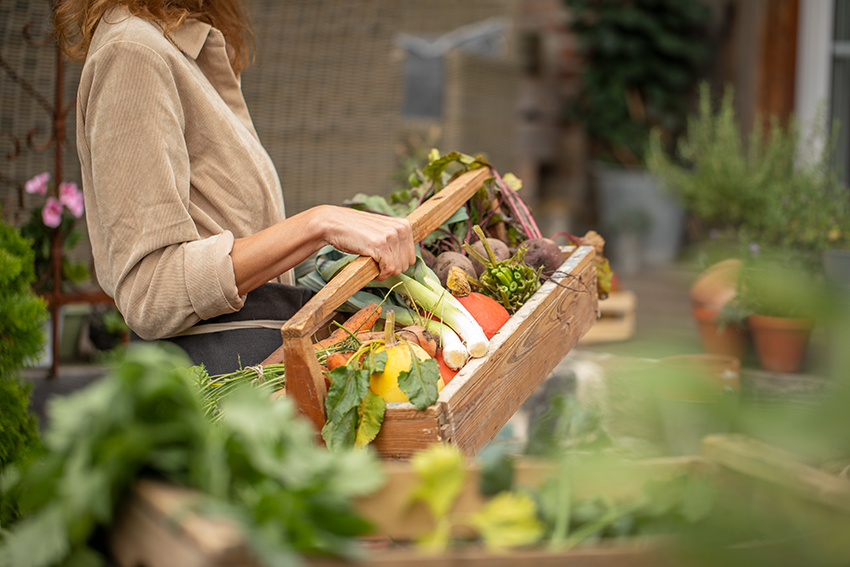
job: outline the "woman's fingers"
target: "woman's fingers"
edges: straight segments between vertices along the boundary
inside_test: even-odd
[[[335,212],[338,216],[334,224],[336,228],[327,240],[338,249],[344,252],[370,256],[377,262],[379,269],[378,281],[403,272],[415,262],[415,245],[410,224],[406,219],[391,217],[343,208],[338,208]]]

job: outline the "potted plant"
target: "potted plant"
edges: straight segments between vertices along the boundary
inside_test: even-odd
[[[762,257],[769,251],[775,262],[787,272],[813,276],[823,269],[821,262],[823,251],[840,245],[850,237],[850,197],[838,181],[833,166],[834,129],[829,135],[816,127],[805,135],[793,117],[783,126],[775,117],[766,122],[758,120],[746,138],[743,134],[733,111],[733,90],[727,87],[717,111],[713,109],[708,85],[700,87],[698,111],[692,117],[672,156],[665,151],[660,130],[651,135],[647,159],[648,166],[665,186],[675,194],[691,216],[695,239],[701,244],[700,256],[724,240],[726,254],[745,260]],[[762,316],[781,315],[783,319],[795,318],[804,288],[784,302],[764,302],[774,292],[749,281],[756,289],[739,288],[747,295],[717,311],[713,323],[755,322],[757,326],[767,321]],[[767,364],[772,368],[799,368],[799,362],[788,365]],[[759,273],[760,269],[749,267],[746,274]],[[710,313],[694,313],[700,315],[710,323]]]
[[[746,262],[742,269],[738,295],[732,302],[740,317],[744,317],[751,334],[760,365],[766,370],[784,373],[798,372],[803,366],[811,333],[821,310],[820,305],[823,295],[817,282],[806,269],[805,263],[783,254],[781,260],[771,257],[758,257]]]
[[[624,211],[643,210],[652,222],[643,241],[643,255],[647,265],[669,264],[677,254],[684,230],[684,216],[675,199],[660,192],[654,177],[645,168],[645,150],[650,131],[655,127],[663,131],[666,140],[673,141],[685,125],[689,100],[702,66],[708,59],[709,50],[707,44],[698,40],[703,35],[710,9],[701,2],[682,2],[677,0],[564,0],[571,16],[571,29],[577,39],[585,64],[577,94],[567,105],[567,118],[584,126],[589,142],[601,224],[605,226]]]

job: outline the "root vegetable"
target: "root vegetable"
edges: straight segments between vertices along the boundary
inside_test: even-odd
[[[353,334],[370,330],[380,317],[382,309],[380,305],[372,303],[365,306],[352,315],[338,328],[327,338],[314,344],[316,350],[326,349],[344,340]]]
[[[564,256],[559,246],[553,240],[546,238],[535,238],[527,240],[523,243],[527,249],[524,260],[527,265],[535,269],[542,267],[541,275],[546,278],[551,277],[564,261]]]
[[[438,351],[435,357],[438,363],[441,377],[445,385],[448,385],[454,378],[459,371],[459,369],[454,369],[450,367],[444,359],[442,350],[438,350]]]
[[[431,252],[424,248],[420,248],[420,255],[425,263],[429,268],[433,269],[435,259],[435,255]]]
[[[435,260],[433,271],[438,277],[442,286],[446,286],[447,279],[449,271],[452,267],[457,267],[461,269],[471,277],[476,277],[476,273],[471,260],[463,254],[457,252],[447,251],[438,255]]]

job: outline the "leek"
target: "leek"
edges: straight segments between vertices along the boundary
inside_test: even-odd
[[[389,297],[381,297],[372,293],[361,290],[352,295],[339,309],[355,312],[370,303],[381,304],[385,312],[390,309],[394,310],[396,322],[401,326],[416,325],[422,325],[430,332],[439,338],[443,359],[450,368],[457,371],[465,364],[469,357],[469,353],[457,333],[448,325],[440,321],[426,318],[395,302]],[[325,286],[326,282],[318,272],[313,271],[300,278],[297,283],[317,292]]]

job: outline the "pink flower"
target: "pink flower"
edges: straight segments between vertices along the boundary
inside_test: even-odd
[[[63,208],[63,206],[55,197],[48,197],[42,211],[42,218],[45,225],[51,228],[56,228],[61,224]]]
[[[34,194],[45,195],[47,191],[47,184],[50,178],[50,174],[47,171],[32,178],[25,183],[25,191],[30,194]]]
[[[68,208],[74,216],[76,218],[80,218],[84,211],[84,201],[82,192],[78,188],[76,184],[71,182],[62,182],[59,187],[59,202]]]

